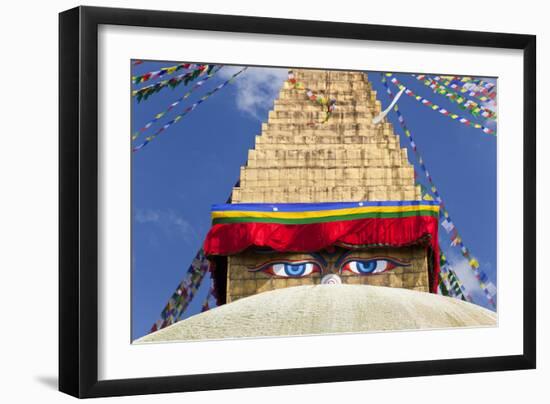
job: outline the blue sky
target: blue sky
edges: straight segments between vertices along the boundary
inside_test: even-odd
[[[216,93],[138,152],[132,153],[132,339],[137,338],[147,333],[178,284],[183,278],[192,259],[200,247],[210,225],[210,205],[224,203],[238,178],[240,167],[245,164],[248,150],[254,146],[254,136],[261,134],[261,127],[287,74],[287,68],[250,68],[232,83]],[[460,124],[421,105],[413,99],[403,94],[398,103],[429,171],[465,243],[490,279],[496,284],[496,138]],[[133,99],[132,130],[137,130],[189,90],[192,84],[163,90],[140,103]],[[145,132],[145,136],[151,134],[207,92],[230,77],[239,68],[226,66],[187,99]],[[442,245],[455,269],[477,303],[485,305],[486,301],[459,250],[449,248],[446,238]],[[413,91],[452,111],[469,118],[466,113],[407,74],[398,74],[398,79]],[[137,75],[179,63],[175,62],[145,62],[132,67],[132,74]],[[384,108],[390,103],[381,82],[379,72],[367,72]],[[208,278],[188,309],[186,316],[199,312],[209,286]],[[388,116],[400,138],[402,147],[409,147],[409,161],[416,164],[412,151],[392,111]],[[139,88],[157,81],[153,80],[133,88]]]

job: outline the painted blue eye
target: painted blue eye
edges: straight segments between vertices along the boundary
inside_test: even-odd
[[[317,264],[305,262],[303,263],[279,263],[275,264],[270,267],[270,272],[274,275],[284,277],[303,277],[308,275],[314,272],[320,272],[320,269]]]
[[[274,262],[252,270],[253,271],[262,271],[275,276],[282,277],[291,277],[298,278],[307,276],[315,272],[321,272],[321,268],[318,264],[311,262],[300,262],[296,263],[284,262]]]
[[[305,272],[306,268],[306,264],[295,264],[297,265],[289,264],[283,264],[285,273],[289,276],[302,276]]]
[[[342,271],[349,271],[358,274],[362,275],[366,275],[383,272],[390,269],[394,268],[396,266],[393,262],[383,259],[372,259],[370,260],[357,260],[349,261],[343,266]]]
[[[347,271],[352,272],[356,274],[363,275],[367,275],[379,273],[387,271],[400,266],[409,266],[411,263],[399,261],[395,259],[384,257],[377,257],[370,259],[350,259],[343,265],[341,270],[342,272]]]
[[[369,260],[371,261],[357,261],[356,264],[357,270],[362,273],[369,273],[373,272],[376,268],[377,266],[377,262],[373,260]]]

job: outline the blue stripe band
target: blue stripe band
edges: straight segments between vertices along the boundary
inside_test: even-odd
[[[275,204],[261,203],[247,203],[225,204],[220,204],[212,205],[211,211],[247,211],[270,212],[274,211],[285,212],[291,212],[314,211],[342,209],[350,208],[363,207],[394,206],[436,206],[439,204],[435,201],[416,201],[372,201],[350,202],[328,203],[279,203]]]

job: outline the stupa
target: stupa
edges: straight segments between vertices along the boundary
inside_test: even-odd
[[[420,187],[415,184],[414,169],[391,124],[384,119],[376,125],[372,120],[381,114],[382,108],[365,72],[294,69],[283,86],[244,166],[237,186],[233,188],[229,204],[213,207],[213,226],[205,243],[205,250],[214,266],[213,276],[221,306],[179,322],[142,338],[138,342],[186,339],[220,338],[220,324],[228,325],[224,329],[227,337],[264,335],[294,335],[329,332],[492,325],[497,322],[494,313],[472,304],[434,295],[438,283],[439,258],[437,234],[438,205],[422,200]],[[322,311],[304,308],[308,322],[293,315],[290,322],[283,320],[287,309],[297,307],[297,302],[324,307]],[[349,301],[353,310],[342,309],[342,295]],[[384,320],[375,313],[381,307],[386,314]],[[404,304],[413,318],[402,316]]]

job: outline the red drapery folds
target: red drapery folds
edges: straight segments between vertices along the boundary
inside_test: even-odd
[[[206,255],[232,255],[240,253],[250,247],[270,248],[280,252],[315,252],[333,246],[341,246],[347,248],[373,247],[377,246],[400,247],[423,243],[427,243],[433,252],[432,271],[430,278],[432,292],[436,294],[439,278],[438,211],[438,207],[435,203],[426,201],[402,201],[400,202],[373,202],[326,204],[278,204],[274,205],[258,204],[245,204],[215,205],[212,210],[213,224],[204,243],[204,251]]]

